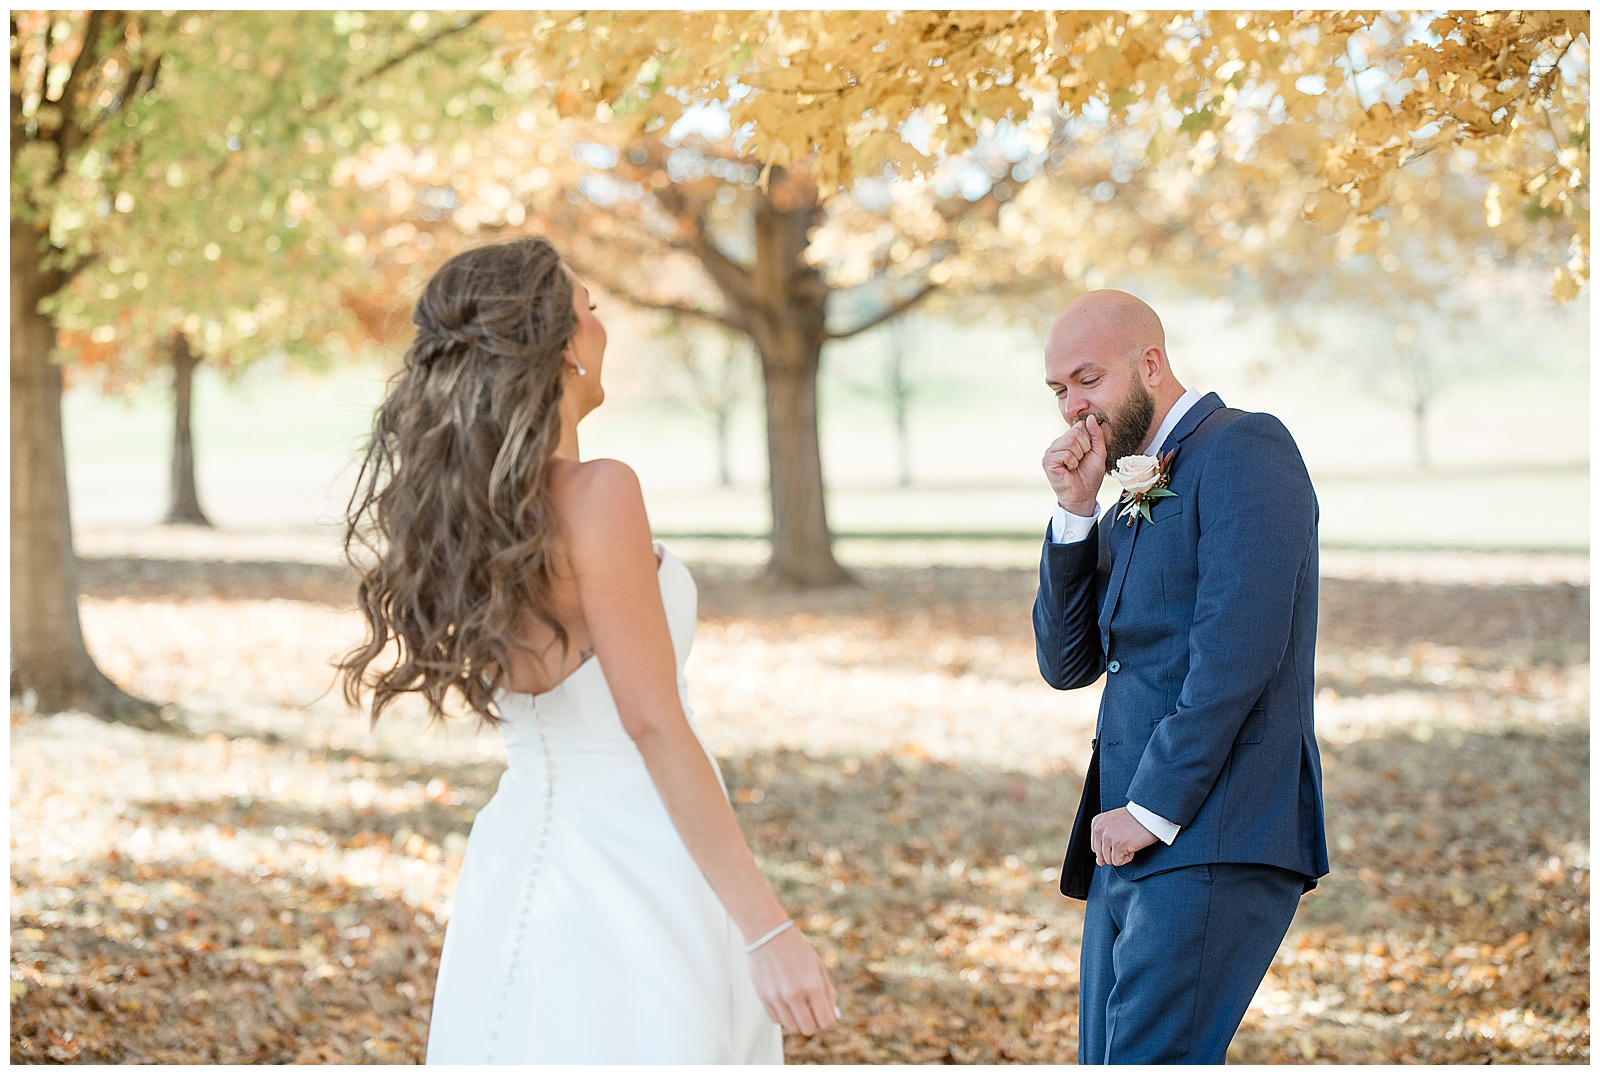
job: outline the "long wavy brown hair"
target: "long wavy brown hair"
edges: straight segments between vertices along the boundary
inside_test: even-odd
[[[357,601],[369,628],[367,640],[338,662],[345,699],[354,708],[370,688],[372,723],[403,693],[421,694],[432,720],[442,718],[451,689],[485,722],[498,723],[492,698],[507,674],[508,656],[528,615],[547,625],[565,649],[568,635],[550,612],[555,522],[546,477],[559,437],[565,347],[577,330],[572,285],[556,249],[544,238],[521,238],[468,250],[450,259],[429,280],[412,314],[417,333],[380,407],[346,514],[345,553],[360,575]]]

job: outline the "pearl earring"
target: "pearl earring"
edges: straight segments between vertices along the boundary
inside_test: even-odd
[[[586,376],[586,371],[582,365],[575,358],[574,365],[577,375],[581,377]]]

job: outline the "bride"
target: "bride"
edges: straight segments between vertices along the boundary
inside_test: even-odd
[[[404,692],[419,693],[437,719],[450,692],[504,736],[509,766],[472,828],[437,977],[427,1052],[428,1063],[535,1062],[781,1063],[780,1028],[810,1034],[837,1022],[836,992],[819,957],[779,904],[742,837],[716,765],[689,722],[683,668],[693,636],[697,592],[686,566],[651,539],[639,483],[629,466],[611,459],[580,461],[576,425],[604,399],[601,380],[606,334],[585,289],[543,238],[523,238],[463,252],[439,268],[414,310],[417,335],[379,411],[349,512],[346,551],[362,555],[359,601],[371,636],[340,662],[346,696],[354,706],[370,688],[372,720]]]

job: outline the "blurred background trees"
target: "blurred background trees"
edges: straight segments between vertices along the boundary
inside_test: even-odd
[[[681,314],[668,312],[657,332],[668,364],[670,382],[659,386],[667,398],[675,398],[706,414],[714,433],[719,488],[732,488],[732,423],[737,406],[751,393],[753,361],[747,339],[721,326],[686,324]]]
[[[890,175],[910,186],[1015,129],[1049,130],[1072,151],[989,178],[997,205],[1040,170],[1050,177],[1019,217],[1032,217],[1021,244],[983,243],[986,269],[1003,262],[1070,288],[1087,261],[1106,271],[1125,244],[1151,272],[1174,261],[1148,244],[1098,243],[1073,249],[1061,232],[1127,210],[1126,184],[1139,176],[1180,255],[1218,271],[1259,271],[1271,259],[1295,273],[1302,261],[1372,255],[1380,264],[1400,260],[1392,217],[1432,215],[1438,197],[1402,173],[1427,158],[1446,157],[1504,246],[1538,246],[1554,297],[1567,302],[1587,275],[1587,16],[1561,13],[1352,14],[997,12],[632,12],[501,16],[497,25],[554,92],[557,111],[606,123],[636,142],[671,135],[709,110],[722,116],[740,154],[764,164],[756,198],[776,197],[792,227],[861,211],[863,186]],[[788,274],[800,291],[784,317],[809,328],[805,341],[765,346],[773,500],[773,573],[800,584],[835,581],[815,451],[814,363],[780,356],[819,351],[824,338],[811,257]],[[714,255],[707,267],[735,321],[756,326],[739,308],[748,290],[703,232],[685,248]],[[1092,206],[1083,204],[1085,149],[1098,149],[1115,169]],[[679,171],[617,200],[632,211],[687,176]],[[953,279],[934,279],[937,242],[908,301]],[[680,223],[635,230],[669,247],[684,232]],[[698,219],[700,200],[672,194],[672,206]],[[618,166],[650,167],[658,156],[646,151]],[[782,261],[793,265],[805,246],[791,240]],[[851,235],[879,234],[870,222],[857,220]]]
[[[95,666],[82,641],[60,419],[62,373],[57,354],[63,328],[86,329],[91,343],[127,345],[102,355],[154,364],[151,355],[174,353],[183,334],[183,354],[228,352],[241,362],[252,347],[316,348],[344,272],[360,266],[342,257],[327,213],[331,162],[358,144],[402,133],[402,124],[426,124],[439,88],[418,79],[418,61],[479,20],[414,13],[358,14],[33,12],[11,14],[12,306],[11,619],[12,692],[31,691],[43,709],[77,708],[150,726],[162,722],[154,705],[120,691]],[[441,55],[432,70],[448,83],[476,69],[472,57]],[[187,362],[177,365],[176,399],[182,401]]]
[[[906,487],[913,485],[913,458],[910,435],[910,423],[912,407],[919,393],[917,383],[910,367],[914,361],[915,329],[908,319],[902,318],[887,324],[885,334],[883,392],[894,422],[899,485]]]
[[[767,573],[786,585],[821,586],[846,580],[833,555],[818,437],[817,382],[826,348],[902,317],[936,294],[949,300],[982,293],[1017,317],[1058,306],[1093,273],[1109,274],[1139,263],[1160,264],[1188,238],[1174,216],[1158,222],[1139,206],[1156,198],[1151,173],[1119,166],[1120,145],[1102,128],[1042,114],[1023,124],[999,123],[980,142],[922,177],[861,179],[825,198],[805,164],[763,172],[744,158],[722,110],[713,108],[685,117],[670,130],[640,135],[631,121],[563,118],[560,95],[547,111],[531,104],[460,151],[467,168],[419,148],[409,163],[371,171],[363,182],[390,185],[403,170],[418,186],[448,190],[464,236],[490,237],[532,226],[553,238],[580,275],[633,305],[723,327],[749,339],[759,359],[764,391],[772,550]],[[1123,200],[1086,191],[1125,191]]]
[[[1388,324],[1348,365],[1403,387],[1423,453],[1428,409],[1475,348],[1449,335],[1453,314],[1526,287],[1567,302],[1588,279],[1588,24],[1585,12],[1317,13],[624,11],[453,16],[425,13],[13,13],[12,690],[31,689],[44,706],[151,715],[94,671],[76,626],[74,569],[59,416],[62,366],[115,388],[170,375],[174,388],[171,520],[202,521],[184,401],[196,362],[241,371],[267,357],[330,367],[371,349],[403,346],[410,296],[436,264],[464,245],[534,230],[549,235],[593,284],[638,309],[676,317],[678,387],[712,414],[726,481],[729,401],[737,395],[729,332],[756,356],[765,407],[772,580],[802,588],[847,580],[833,550],[819,429],[818,380],[828,351],[875,328],[885,337],[884,398],[897,433],[899,481],[912,478],[909,443],[917,364],[896,321],[930,307],[1037,325],[1074,293],[1113,281],[1176,282],[1192,294],[1228,294],[1283,322],[1282,359],[1350,308]]]

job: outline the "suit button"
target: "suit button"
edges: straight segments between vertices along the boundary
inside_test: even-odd
[[[1110,662],[1108,668],[1109,672],[1116,673],[1120,671],[1120,661],[1114,660]]]

